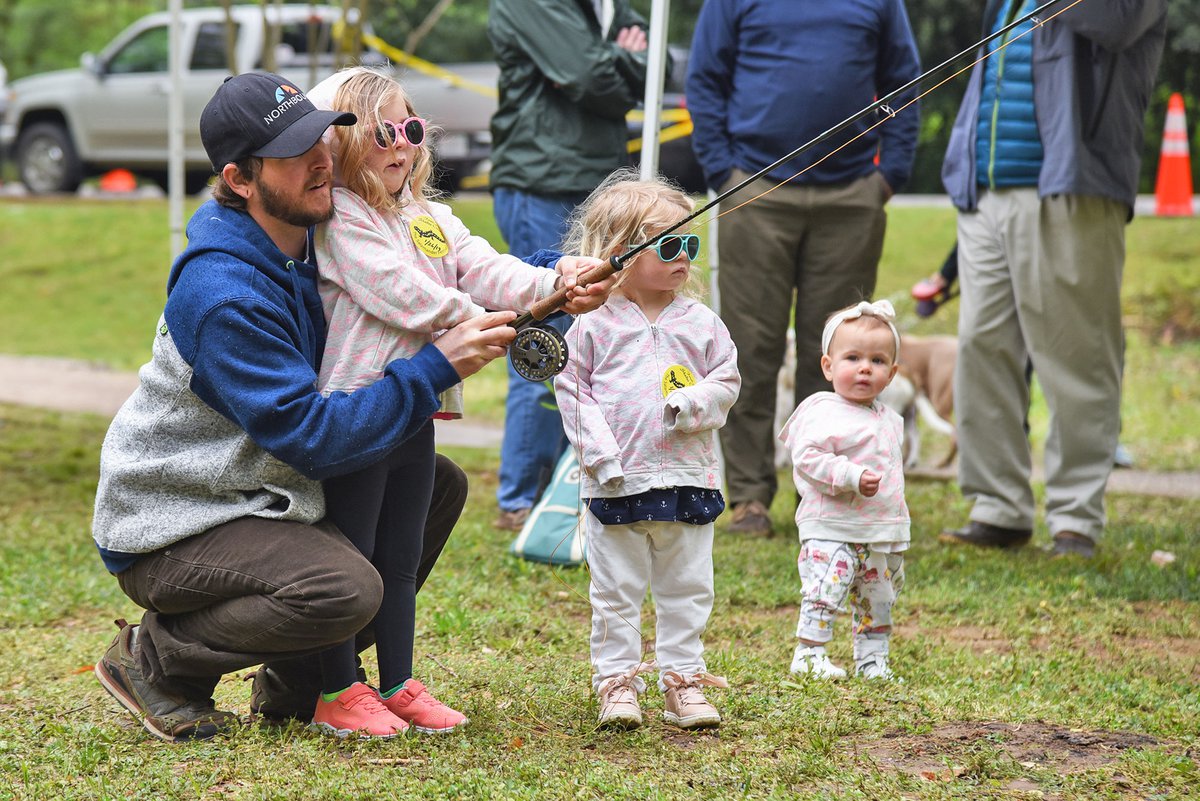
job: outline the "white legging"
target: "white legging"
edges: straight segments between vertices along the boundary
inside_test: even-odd
[[[686,678],[706,670],[701,639],[713,606],[713,524],[695,525],[673,522],[640,521],[627,525],[603,525],[590,513],[585,515],[592,615],[591,653],[594,690],[606,679],[630,673],[642,660],[641,608],[648,589],[652,588],[657,616],[656,657],[660,671],[675,671]]]

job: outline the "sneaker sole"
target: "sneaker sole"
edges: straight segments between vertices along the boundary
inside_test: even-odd
[[[173,743],[178,742],[182,739],[208,739],[206,738],[179,738],[157,728],[145,714],[137,703],[117,680],[111,676],[100,661],[94,666],[94,672],[101,686],[151,734],[161,740]]]
[[[842,681],[848,678],[848,674],[844,672],[839,674],[829,673],[819,673],[809,670],[799,670],[793,669],[789,671],[793,676],[800,678],[810,678],[820,680]]]
[[[643,719],[639,717],[610,716],[610,717],[598,720],[598,726],[601,728],[610,729],[631,730],[639,728],[643,725]]]
[[[314,723],[309,724],[307,728],[315,732],[332,735],[340,739],[346,739],[352,737],[363,740],[384,739],[390,739],[405,735],[408,729],[390,734],[370,734],[357,729],[339,729],[327,723]]]
[[[438,728],[419,726],[410,722],[410,729],[423,734],[447,734],[463,728],[469,723],[469,719],[465,719],[459,723],[448,727]]]
[[[664,712],[664,720],[670,724],[685,729],[712,727],[720,726],[721,721],[720,716],[704,715],[697,715],[682,717],[670,712]]]

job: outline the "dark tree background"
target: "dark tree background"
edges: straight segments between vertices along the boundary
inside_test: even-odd
[[[0,60],[7,66],[10,80],[36,72],[77,66],[82,52],[100,50],[116,33],[143,14],[167,9],[166,0],[0,0]],[[365,9],[367,17],[380,37],[399,47],[428,19],[437,19],[414,47],[415,54],[435,62],[490,60],[492,53],[486,34],[487,0],[331,0],[331,4]],[[1195,184],[1200,187],[1200,49],[1200,3],[1195,0],[1170,0],[1168,42],[1148,115],[1141,191],[1153,191],[1167,100],[1171,92],[1182,92],[1187,108]],[[980,38],[982,0],[906,0],[924,68],[935,66]],[[935,90],[923,100],[920,140],[914,176],[908,191],[940,192],[939,168],[949,129],[966,81],[962,76]],[[672,0],[668,39],[674,44],[687,47],[702,0]],[[650,19],[650,0],[632,0],[634,7]],[[185,7],[216,5],[218,0],[185,0]]]

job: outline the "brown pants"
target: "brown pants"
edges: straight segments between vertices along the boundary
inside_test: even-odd
[[[720,313],[738,350],[738,366],[742,379],[741,393],[720,433],[731,505],[757,500],[769,507],[776,490],[774,413],[777,375],[782,362],[794,296],[797,368],[795,372],[795,403],[815,392],[831,389],[820,368],[820,337],[827,316],[836,310],[872,296],[886,227],[886,184],[877,172],[843,186],[783,186],[722,217],[718,225]],[[762,178],[721,204],[725,211],[772,188],[776,182]],[[736,169],[723,191],[749,176]]]
[[[328,521],[312,525],[252,518],[241,518],[147,555],[117,576],[123,592],[145,609],[138,635],[138,649],[143,669],[153,682],[165,682],[171,689],[190,698],[207,698],[223,674],[261,663],[320,683],[317,659],[301,658],[358,635],[363,648],[372,641],[368,628],[382,599],[382,581],[372,564]],[[430,573],[461,513],[466,496],[467,476],[449,459],[438,454],[433,498],[425,529],[424,546],[417,576],[418,589]]]

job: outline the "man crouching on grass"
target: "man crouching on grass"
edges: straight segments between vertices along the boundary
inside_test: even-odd
[[[324,518],[321,479],[368,467],[421,427],[438,408],[438,395],[501,354],[514,335],[511,312],[482,315],[449,332],[411,358],[392,361],[381,380],[352,394],[321,395],[315,388],[326,333],[309,228],[331,216],[332,165],[329,148],[321,139],[328,126],[354,124],[354,114],[319,110],[287,80],[270,74],[244,74],[224,82],[202,112],[201,139],[218,177],[213,201],[202,205],[188,224],[189,246],[172,267],[150,362],[140,370],[140,386],[116,415],[102,447],[93,532],[101,557],[128,597],[147,610],[137,626],[118,621],[121,630],[94,669],[100,683],[154,735],[168,741],[211,737],[236,721],[236,716],[216,709],[211,695],[222,674],[260,663],[279,664],[350,639],[371,622],[381,601],[382,582],[369,561]],[[466,477],[451,461],[440,459],[418,583],[428,574],[465,501]]]

